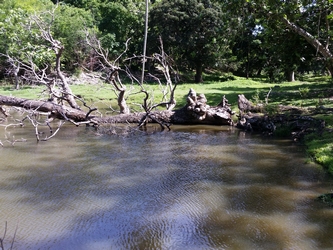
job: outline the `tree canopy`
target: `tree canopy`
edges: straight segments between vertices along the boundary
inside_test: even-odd
[[[297,1],[285,1],[279,2],[267,0],[255,0],[251,1],[246,1],[253,15],[260,19],[262,23],[268,23],[273,19],[276,24],[277,22],[276,29],[286,29],[287,32],[292,32],[303,38],[307,43],[313,47],[313,56],[323,61],[324,66],[328,69],[329,74],[333,75],[333,55],[331,46],[332,40],[332,30],[330,27],[332,26],[333,0],[323,1],[313,1],[309,0]],[[302,43],[296,46],[299,48],[301,44],[305,45]]]
[[[203,68],[213,66],[219,66],[219,61],[226,53],[229,48],[230,37],[234,35],[230,27],[231,23],[229,18],[224,14],[221,6],[214,1],[206,0],[192,0],[188,1],[182,0],[172,0],[170,1],[164,0],[154,5],[150,12],[151,40],[156,41],[156,37],[161,36],[169,54],[177,60],[179,64],[184,64],[190,68],[194,68],[196,71],[195,82],[202,82],[202,74]]]
[[[182,71],[195,72],[195,82],[203,81],[202,75],[205,69],[213,69],[221,71],[230,71],[241,76],[266,75],[271,81],[290,80],[305,72],[333,74],[332,32],[333,12],[333,1],[312,1],[308,0],[296,1],[247,0],[233,1],[203,0],[159,0],[150,2],[149,14],[148,46],[147,51],[150,56],[157,52],[160,45],[159,38],[162,38],[165,51]],[[145,7],[144,1],[134,0],[119,1],[89,0],[2,0],[0,6],[0,77],[8,73],[8,67],[13,65],[9,58],[19,58],[23,61],[33,61],[38,66],[49,64],[53,57],[39,38],[38,28],[32,25],[32,19],[37,17],[50,24],[51,32],[65,47],[62,60],[62,66],[65,70],[74,71],[81,68],[92,69],[93,54],[86,42],[86,33],[93,32],[101,42],[103,47],[108,50],[108,57],[115,59],[126,49],[126,55],[130,57],[142,55]],[[57,5],[54,19],[49,19],[45,13],[52,12]],[[130,38],[130,43],[124,45]]]

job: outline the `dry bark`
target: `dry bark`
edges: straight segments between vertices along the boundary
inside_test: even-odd
[[[66,106],[56,104],[50,101],[32,100],[26,99],[24,98],[12,97],[0,95],[0,105],[20,107],[28,110],[32,110],[38,112],[48,112],[50,117],[56,118],[64,120],[71,120],[77,122],[82,122],[87,121],[86,114],[84,111]]]

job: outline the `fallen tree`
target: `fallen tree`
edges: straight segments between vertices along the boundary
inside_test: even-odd
[[[47,48],[51,58],[54,57],[54,62],[48,61],[38,64],[33,56],[24,59],[7,54],[2,56],[13,62],[11,66],[19,65],[24,70],[26,79],[37,85],[44,85],[46,89],[47,99],[41,100],[31,100],[20,98],[4,96],[0,96],[0,111],[5,114],[4,106],[20,107],[29,112],[21,121],[28,119],[35,127],[37,139],[39,141],[38,125],[48,125],[52,134],[51,123],[55,118],[62,121],[68,121],[76,125],[87,124],[98,127],[102,124],[127,123],[137,123],[140,127],[152,122],[160,124],[162,128],[168,127],[172,124],[198,124],[229,125],[233,124],[231,117],[233,113],[225,96],[217,106],[212,107],[207,104],[207,100],[204,94],[197,95],[193,88],[188,93],[186,106],[177,110],[173,110],[176,104],[175,93],[178,78],[177,73],[172,66],[173,60],[164,52],[162,39],[160,39],[160,53],[155,53],[149,58],[138,56],[121,60],[126,53],[129,39],[126,43],[124,52],[114,60],[110,57],[108,49],[104,49],[96,34],[91,31],[86,33],[86,42],[90,49],[89,53],[93,59],[90,68],[99,73],[100,79],[110,86],[116,96],[120,114],[114,116],[104,117],[96,113],[97,109],[89,107],[83,99],[73,93],[65,76],[61,69],[61,58],[65,49],[60,39],[56,39],[52,30],[53,21],[55,17],[57,5],[53,11],[37,14],[31,17],[30,26],[26,27],[30,33],[33,26],[38,31],[35,35],[41,43],[42,48]],[[162,101],[157,102],[143,84],[144,76],[144,69],[141,82],[131,70],[131,60],[141,60],[143,69],[146,59],[157,65],[155,68],[165,77],[164,81],[153,75],[148,75],[158,83],[163,95]],[[140,106],[141,112],[132,113],[126,101],[134,83],[140,87],[138,94],[143,93],[144,97]],[[127,88],[122,82],[122,77],[126,77],[132,84]],[[45,121],[41,121],[38,115],[42,112],[46,117]],[[158,110],[162,107],[168,110]],[[175,83],[171,80],[175,78]]]
[[[4,96],[0,95],[0,105],[18,107],[23,108],[32,112],[42,112],[46,113],[48,122],[54,118],[71,122],[76,125],[85,124],[96,126],[107,123],[136,123],[140,126],[149,123],[157,123],[164,127],[168,127],[172,124],[199,124],[222,125],[233,125],[232,116],[234,113],[231,109],[225,96],[223,96],[222,101],[216,106],[211,107],[207,104],[207,100],[204,94],[197,95],[193,89],[190,89],[187,99],[187,103],[184,107],[177,110],[168,110],[132,113],[126,114],[121,114],[107,117],[97,116],[92,113],[97,109],[89,109],[87,112],[80,108],[74,108],[54,103],[50,101],[32,100],[21,98]]]

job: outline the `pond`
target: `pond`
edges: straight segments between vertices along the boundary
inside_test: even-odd
[[[332,192],[332,181],[318,165],[309,162],[305,157],[302,147],[288,140],[278,140],[245,133],[230,127],[186,126],[174,126],[171,131],[156,131],[138,132],[125,135],[99,135],[94,129],[82,127],[64,126],[56,136],[47,142],[36,143],[33,128],[11,128],[5,133],[1,127],[0,140],[5,144],[0,149],[1,164],[0,171],[0,238],[7,222],[5,246],[9,247],[15,235],[14,249],[77,249],[81,250],[104,249],[324,249],[333,248],[333,209],[317,201],[316,197],[323,193]],[[6,136],[11,140],[25,138],[26,142],[17,142],[12,146],[4,141]]]

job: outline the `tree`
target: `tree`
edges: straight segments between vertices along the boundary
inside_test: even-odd
[[[149,102],[150,97],[142,82],[136,79],[127,69],[123,70],[116,64],[121,55],[113,63],[108,56],[108,50],[101,47],[101,43],[96,40],[97,47],[92,46],[101,64],[101,68],[105,69],[106,76],[106,80],[116,88],[119,92],[119,105],[122,111],[120,115],[106,118],[97,117],[90,114],[97,109],[88,107],[83,99],[74,95],[71,90],[66,78],[61,69],[61,59],[65,49],[61,41],[55,38],[51,29],[58,11],[54,10],[38,15],[29,16],[30,26],[39,31],[36,35],[42,43],[48,50],[53,51],[55,63],[54,72],[49,70],[54,69],[49,65],[41,64],[45,67],[38,67],[32,58],[26,62],[20,60],[20,58],[13,58],[16,62],[21,63],[24,68],[36,82],[45,84],[49,91],[49,98],[42,100],[30,100],[12,97],[0,96],[0,105],[23,107],[31,113],[27,117],[35,128],[37,140],[40,140],[38,129],[40,123],[36,118],[36,113],[43,112],[47,112],[48,116],[46,122],[49,127],[52,134],[50,123],[53,119],[58,119],[72,122],[76,125],[83,124],[92,124],[97,126],[102,123],[127,122],[135,122],[143,125],[149,122],[154,122],[158,123],[163,127],[169,127],[169,123],[182,124],[190,124],[194,123],[205,124],[232,124],[231,114],[233,114],[225,97],[217,107],[210,107],[204,95],[198,95],[191,89],[187,98],[187,105],[181,109],[177,110],[170,110],[174,106],[173,91],[176,89],[171,87],[168,62],[168,58],[163,49],[163,45],[161,41],[161,53],[155,55],[156,61],[161,63],[161,68],[164,69],[170,89],[170,101],[162,101],[157,103]],[[127,73],[129,77],[140,85],[142,91],[145,95],[142,106],[145,112],[130,114],[128,106],[124,103],[125,99],[125,87],[121,82],[119,76],[121,72]],[[170,109],[163,111],[158,111],[154,110],[159,106],[166,106]],[[80,100],[88,110],[86,111],[78,105],[77,100]],[[51,138],[54,135],[51,135],[45,139]],[[60,124],[58,130],[63,123]]]
[[[232,51],[233,55],[237,57],[238,66],[234,73],[247,78],[255,76],[260,76],[261,73],[267,60],[266,55],[264,51],[264,41],[265,43],[262,27],[257,25],[254,17],[250,15],[243,18],[242,26],[236,36],[234,43],[232,47]]]
[[[150,11],[150,25],[151,41],[158,41],[157,37],[161,36],[164,42],[167,53],[173,57],[180,65],[185,64],[190,68],[194,68],[196,72],[195,77],[195,82],[202,82],[202,77],[203,69],[207,67],[216,65],[226,49],[227,51],[229,38],[232,34],[227,18],[222,11],[221,6],[214,1],[206,0],[164,0],[156,3]]]
[[[271,82],[282,81],[295,81],[295,75],[300,67],[309,62],[314,55],[309,49],[307,42],[302,37],[287,29],[279,28],[284,25],[278,20],[272,19],[273,20],[268,20],[263,24],[260,35],[261,41],[261,52],[265,59],[263,69],[268,76]]]
[[[4,7],[5,8],[9,7],[11,9],[21,9],[26,11],[29,13],[33,13],[36,11],[40,11],[52,6],[52,2],[49,0],[4,0],[3,3],[0,2]]]
[[[68,70],[73,70],[81,66],[81,65],[86,66],[89,62],[90,52],[89,54],[90,47],[88,47],[85,41],[86,34],[95,29],[94,21],[90,12],[83,9],[78,8],[61,4],[56,8],[56,12],[54,15],[54,20],[51,26],[53,36],[57,38],[63,45],[66,49],[64,50],[63,59],[63,66]]]
[[[329,73],[333,76],[333,54],[330,47],[332,40],[332,31],[330,28],[332,24],[333,2],[332,0],[324,1],[312,1],[308,0],[298,1],[282,1],[256,0],[248,1],[246,0],[247,4],[245,4],[246,8],[250,8],[252,13],[263,20],[272,19],[277,20],[285,25],[284,27],[302,37],[315,49],[315,53],[320,54],[324,60]]]
[[[31,14],[29,11],[32,6],[25,2],[21,5],[17,4],[14,5],[15,1],[8,4],[4,4],[0,12],[0,53],[12,57],[20,58],[21,61],[34,61],[38,66],[50,64],[50,54],[44,41],[39,39],[39,28],[33,25],[31,21],[31,16],[50,11],[55,6],[50,2],[37,8]],[[64,5],[58,5],[54,19],[48,21],[52,23],[50,32],[66,47],[63,57],[63,66],[68,70],[72,70],[80,66],[86,62],[90,54],[85,43],[85,38],[86,32],[94,28],[92,19],[90,13],[84,10]],[[10,65],[17,67],[13,63]],[[23,6],[24,8],[14,6]],[[47,14],[45,18],[50,17]]]
[[[32,15],[28,11],[20,8],[15,8],[13,4],[14,4],[18,1],[14,2],[6,2],[1,6],[0,13],[0,56],[5,66],[7,75],[14,76],[17,89],[19,85],[18,78],[18,74],[21,69],[22,64],[29,64],[33,61],[36,66],[39,67],[50,62],[52,60],[52,56],[39,38],[39,30],[36,26],[32,25],[30,17]],[[29,6],[24,5],[27,10]]]
[[[138,24],[141,20],[135,15],[133,10],[125,7],[124,3],[118,2],[106,2],[100,5],[100,11],[101,19],[98,25],[100,31],[105,34],[108,33],[115,34],[116,39],[121,45],[136,32],[135,28],[137,28]]]

